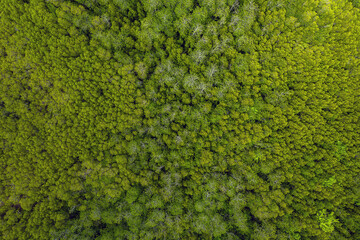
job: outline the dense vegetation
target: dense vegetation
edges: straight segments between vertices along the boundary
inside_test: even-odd
[[[0,239],[193,239],[360,239],[360,20],[359,1],[333,0],[49,0],[0,0]]]

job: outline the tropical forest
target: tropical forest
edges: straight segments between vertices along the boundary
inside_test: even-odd
[[[5,240],[319,240],[360,240],[360,0],[0,0],[0,239]]]

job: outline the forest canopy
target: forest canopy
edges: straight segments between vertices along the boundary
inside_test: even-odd
[[[360,239],[360,0],[349,0],[0,0],[0,238],[5,240],[24,239],[142,239],[252,239],[257,240],[284,239]]]

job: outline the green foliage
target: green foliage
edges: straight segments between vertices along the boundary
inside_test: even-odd
[[[325,232],[329,232],[329,233],[334,231],[334,227],[333,224],[339,222],[339,220],[334,217],[334,212],[330,212],[332,213],[328,214],[325,208],[317,213],[317,217],[320,225],[320,228]]]
[[[340,141],[337,141],[336,144],[336,157],[340,159],[343,159],[343,156],[347,154],[346,152],[346,148],[347,148],[345,144]]]
[[[325,187],[329,188],[333,187],[331,186],[337,182],[337,181],[334,176],[331,177],[327,180],[323,182],[325,183],[323,183]]]
[[[138,196],[139,197],[141,190],[139,187],[133,187],[129,189],[126,194],[125,200],[130,204],[137,200]]]
[[[359,8],[360,6],[360,1],[358,0],[350,0],[350,1],[355,7]]]
[[[0,8],[0,239],[331,239],[360,239],[359,117],[360,61],[359,55],[360,31],[359,1],[355,0],[180,0],[77,0],[69,1],[1,0]]]

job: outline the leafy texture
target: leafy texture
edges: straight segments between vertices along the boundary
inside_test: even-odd
[[[1,0],[0,8],[0,239],[281,239],[360,239],[360,121],[360,22],[359,1],[332,0],[194,0]]]

